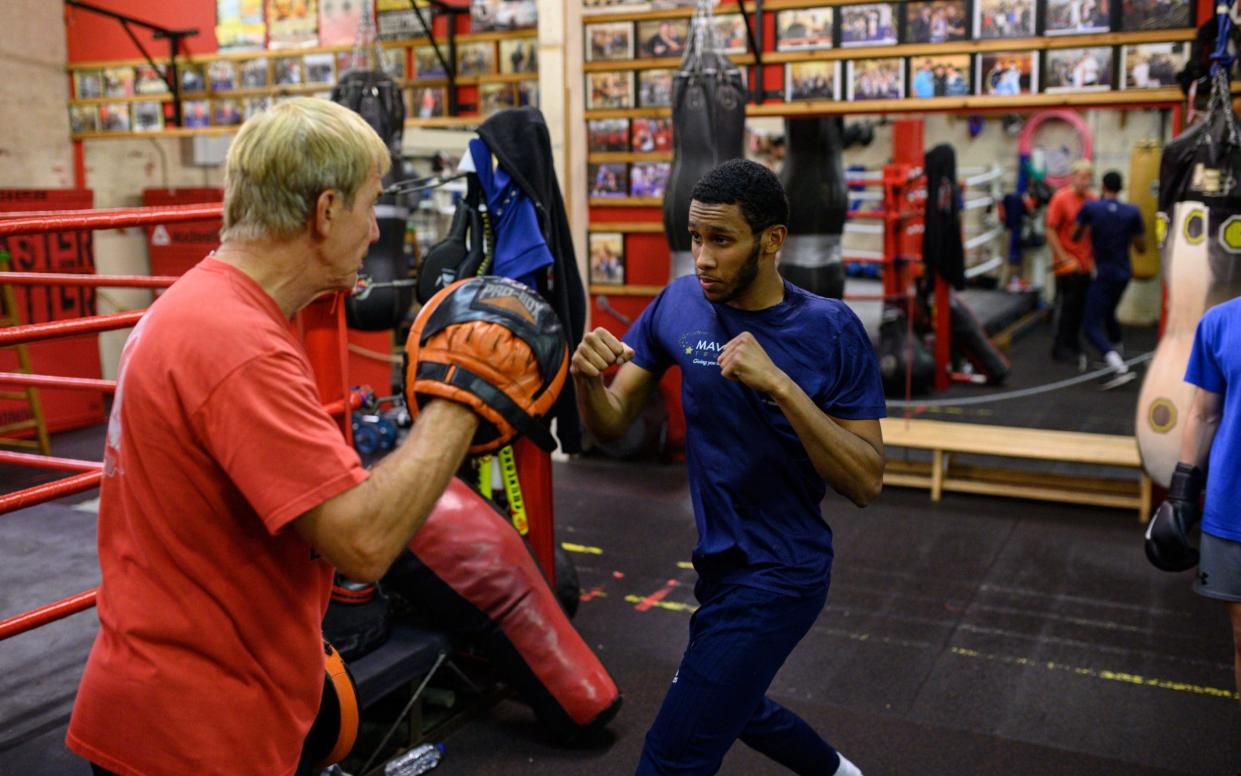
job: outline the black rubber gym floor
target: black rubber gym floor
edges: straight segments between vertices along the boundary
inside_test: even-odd
[[[861,511],[832,495],[823,507],[836,534],[837,554],[828,606],[771,687],[772,696],[801,714],[868,774],[1232,774],[1241,770],[1241,707],[1234,695],[1230,637],[1223,609],[1192,594],[1189,575],[1161,574],[1148,565],[1141,550],[1142,531],[1131,512],[950,494],[934,505],[925,491],[888,488],[875,504]],[[505,700],[449,736],[439,774],[629,774],[685,643],[694,575],[687,562],[695,538],[682,465],[586,458],[555,464],[557,539],[572,546],[585,597],[575,623],[612,672],[626,701],[603,740],[569,750],[549,743],[526,707]],[[89,611],[0,644],[0,774],[85,774],[90,772],[61,743],[81,667],[96,625]],[[0,618],[96,585],[93,514],[58,502],[0,518]],[[933,416],[1130,434],[1137,382],[1111,393],[1087,384],[1035,401],[1001,403]],[[1072,365],[1050,365],[1043,329],[1017,343],[1011,389],[1076,375]],[[55,455],[98,459],[102,427],[57,436]],[[784,772],[738,743],[726,758],[722,773],[743,776]],[[0,490],[16,489],[57,475],[0,466]],[[948,395],[975,395],[985,389],[958,385]]]

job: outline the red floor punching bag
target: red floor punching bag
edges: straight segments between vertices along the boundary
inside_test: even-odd
[[[386,591],[406,597],[431,625],[477,644],[556,738],[568,740],[607,724],[620,708],[622,698],[610,674],[574,628],[520,536],[494,506],[459,479],[454,479],[422,528],[382,581]]]

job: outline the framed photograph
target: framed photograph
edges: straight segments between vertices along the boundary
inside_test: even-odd
[[[1120,72],[1124,74],[1123,89],[1139,89],[1177,86],[1176,74],[1184,68],[1188,60],[1190,44],[1186,42],[1175,43],[1151,43],[1124,46],[1121,51],[1121,59]]]
[[[892,45],[898,43],[895,3],[870,3],[857,5],[843,6],[839,8],[840,13],[841,47]]]
[[[381,48],[381,55],[384,72],[398,80],[403,80],[407,78],[406,48]],[[348,69],[348,65],[342,66],[338,58],[336,65],[336,73],[343,73]]]
[[[437,56],[433,46],[415,46],[413,50],[414,64],[414,74],[416,79],[447,78],[447,71]]]
[[[539,86],[537,81],[532,80],[516,82],[516,94],[518,107],[526,106],[539,107]]]
[[[100,131],[98,106],[90,105],[72,105],[68,107],[72,134],[76,134]]]
[[[664,197],[666,191],[672,163],[666,162],[636,162],[631,165],[630,172],[630,195],[634,197]]]
[[[972,93],[971,80],[970,54],[939,54],[925,56],[911,57],[909,61],[909,97],[920,99],[939,97],[968,96]]]
[[[306,54],[304,58],[305,78],[307,83],[335,84],[336,78],[334,56],[330,53],[316,53],[314,54]]]
[[[776,15],[776,46],[778,51],[829,49],[833,47],[834,21],[834,8],[809,8],[778,11]]]
[[[156,101],[142,101],[132,103],[132,126],[134,132],[152,132],[161,131],[164,127],[163,103]]]
[[[628,182],[627,165],[623,163],[593,163],[588,166],[588,181],[590,185],[589,197],[595,198],[602,197],[628,197]]]
[[[938,43],[965,40],[969,35],[969,18],[967,13],[965,0],[938,0],[928,1],[919,0],[905,3],[905,30],[903,39],[905,43]]]
[[[218,126],[230,126],[242,124],[243,118],[242,113],[238,101],[233,99],[220,99],[213,102],[212,121],[213,125]]]
[[[632,73],[628,71],[622,72],[587,72],[587,109],[621,109],[634,107],[634,93]]]
[[[179,75],[181,83],[181,91],[184,93],[193,93],[205,91],[207,82],[205,67],[201,64],[192,63],[179,66]]]
[[[624,152],[629,150],[629,119],[599,119],[587,121],[587,139],[589,152]]]
[[[268,60],[264,57],[239,61],[238,66],[240,88],[261,88],[269,86]]]
[[[789,63],[786,66],[786,101],[809,100],[838,100],[840,95],[840,73],[841,63],[837,61],[810,61]]]
[[[1045,51],[1044,68],[1044,92],[1051,93],[1103,91],[1112,89],[1112,49],[1108,47],[1092,47],[1088,48],[1052,49]]]
[[[630,135],[632,151],[639,152],[670,151],[672,147],[672,120],[668,118],[634,118],[632,122]]]
[[[651,69],[638,71],[638,99],[640,107],[668,107],[672,105],[673,69]]]
[[[228,91],[236,88],[237,78],[237,72],[236,63],[230,60],[216,60],[209,63],[207,70],[208,81],[211,91]]]
[[[273,80],[276,85],[295,85],[305,83],[303,58],[299,56],[274,59]]]
[[[1120,3],[1121,8],[1120,19],[1120,30],[1127,31],[1191,27],[1195,25],[1195,4],[1189,0],[1111,0]]]
[[[118,97],[131,96],[135,94],[135,73],[133,67],[116,67],[102,69],[103,97]]]
[[[537,0],[472,0],[470,8],[471,31],[480,32],[501,31],[537,27]]]
[[[688,37],[689,19],[663,19],[638,22],[637,29],[637,38],[640,48],[639,56],[655,58],[666,57],[679,57],[684,54]]]
[[[905,95],[905,64],[903,58],[889,58],[885,59],[855,60],[849,62],[848,101],[902,99]]]
[[[129,132],[131,127],[129,103],[111,103],[99,105],[99,123],[101,131],[112,132]]]
[[[103,97],[103,87],[102,72],[96,68],[91,70],[74,70],[74,95],[76,99],[88,99]]]
[[[587,62],[629,60],[634,58],[633,31],[633,24],[629,22],[608,22],[610,23],[585,24],[585,58]]]
[[[479,114],[484,118],[500,111],[515,107],[514,85],[510,83],[485,83],[479,85]]]
[[[974,37],[981,39],[1035,37],[1035,0],[974,0]]]
[[[619,232],[593,232],[588,235],[589,269],[589,285],[624,285],[625,278],[624,234]]]
[[[168,93],[168,87],[160,71],[148,64],[144,64],[135,67],[135,94],[163,94]]]
[[[1087,34],[1110,31],[1111,5],[1110,0],[1045,0],[1044,13],[1044,34],[1051,35]]]
[[[748,41],[744,18],[739,14],[716,14],[714,28],[717,48],[724,53],[745,53],[748,49]]]
[[[534,38],[522,38],[524,39],[504,40],[500,41],[500,72],[505,74],[522,73],[538,73],[537,42]]]
[[[210,125],[210,108],[208,100],[187,100],[182,103],[182,123],[184,127],[195,128],[206,127]]]
[[[244,103],[243,115],[243,119],[248,119],[272,107],[273,101],[271,96],[257,96],[247,98]]]
[[[412,116],[418,118],[430,118],[441,117],[445,115],[447,100],[447,87],[415,87],[412,92],[411,111]]]
[[[1038,93],[1038,51],[1021,51],[1019,52],[986,52],[977,55],[975,80],[978,94],[1008,96]]]
[[[494,43],[489,41],[464,43],[457,46],[457,76],[470,76],[496,73],[495,52]]]

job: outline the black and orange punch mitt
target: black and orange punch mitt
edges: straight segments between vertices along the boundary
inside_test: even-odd
[[[475,409],[482,421],[469,450],[476,455],[499,449],[521,433],[549,452],[557,446],[548,428],[537,420],[552,408],[565,382],[568,368],[568,347],[560,321],[552,308],[535,291],[520,283],[494,275],[459,280],[439,291],[421,308],[406,343],[405,393],[410,415],[417,417],[419,404],[436,397],[451,400]]]

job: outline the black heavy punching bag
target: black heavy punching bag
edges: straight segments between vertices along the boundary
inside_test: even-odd
[[[704,174],[725,161],[743,156],[746,94],[739,68],[717,49],[714,37],[711,0],[700,0],[691,24],[690,44],[674,78],[672,118],[673,124],[673,160],[664,201],[663,222],[671,254],[670,278],[694,273],[688,230],[688,211],[693,187]]]
[[[780,177],[790,203],[789,233],[780,253],[779,269],[782,275],[795,285],[822,296],[839,299],[843,296],[845,277],[841,243],[848,205],[846,184],[841,154],[844,144],[842,119],[838,117],[785,118],[785,156]]]

